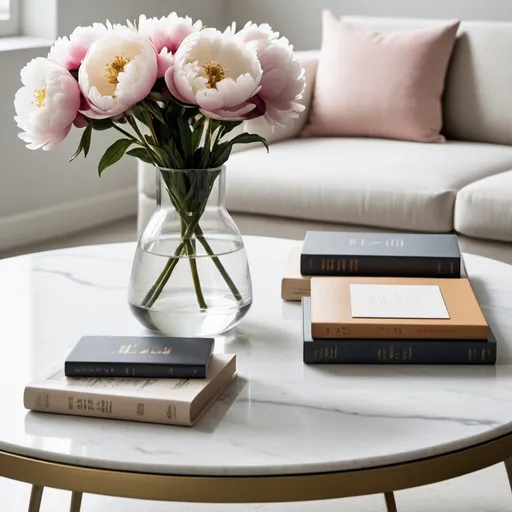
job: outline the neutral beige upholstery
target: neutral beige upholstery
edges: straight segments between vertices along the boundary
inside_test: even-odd
[[[233,155],[228,164],[227,189],[227,203],[230,211],[330,222],[432,232],[449,232],[453,230],[453,210],[457,191],[471,182],[512,168],[512,147],[459,142],[433,145],[395,141],[343,138],[335,139],[322,138],[286,141],[271,146],[271,154],[267,156],[265,150],[255,149]]]
[[[295,139],[306,122],[312,99],[318,52],[297,52],[305,68],[307,87],[304,99],[306,110],[295,123],[273,130],[261,120],[246,123],[245,130],[263,134],[272,144],[269,156],[260,146],[239,147],[228,163],[227,202],[243,233],[302,238],[307,229],[377,229],[459,233],[462,249],[512,263],[512,242],[512,227],[512,23],[482,22],[462,22],[449,70],[444,101],[445,133],[452,140],[445,144],[422,144],[384,140],[339,138],[321,139]],[[141,163],[139,178],[139,233],[155,208],[155,171]],[[378,30],[415,29],[445,22],[441,20],[390,19],[350,17],[349,21]]]
[[[512,242],[512,169],[511,171],[477,181],[462,189],[457,196],[456,202],[454,227],[457,231],[463,234],[477,238],[498,240]]]
[[[388,230],[379,228],[326,223],[271,217],[256,215],[234,213],[233,217],[241,231],[244,235],[269,236],[299,240],[304,239],[307,230],[351,231],[362,232],[370,231],[375,232]],[[512,264],[512,254],[511,245],[506,243],[477,239],[459,235],[458,237],[461,251],[479,255]]]

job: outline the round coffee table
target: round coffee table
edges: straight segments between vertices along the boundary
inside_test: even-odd
[[[246,238],[254,285],[254,305],[236,332],[216,339],[216,352],[237,353],[239,378],[193,429],[28,412],[22,406],[23,388],[30,379],[65,356],[82,335],[145,335],[127,307],[126,291],[135,244],[93,246],[29,255],[0,261],[2,356],[0,360],[0,388],[2,392],[0,431],[0,476],[33,484],[29,512],[38,511],[44,486],[72,490],[71,512],[79,511],[82,492],[154,500],[239,503],[319,500],[384,492],[389,510],[396,510],[392,491],[432,483],[472,472],[512,458],[512,266],[466,254],[465,261],[477,295],[500,344],[497,367],[387,366],[307,366],[303,364],[299,304],[280,301],[280,281],[291,246],[298,242],[267,238]]]

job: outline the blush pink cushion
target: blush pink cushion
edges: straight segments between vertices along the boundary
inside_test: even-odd
[[[377,33],[355,27],[334,16],[330,11],[324,11],[323,16],[323,40],[310,119],[302,135],[307,136],[345,136],[385,138],[420,142],[443,142],[442,130],[442,97],[447,69],[455,41],[459,22],[428,29],[390,33]]]

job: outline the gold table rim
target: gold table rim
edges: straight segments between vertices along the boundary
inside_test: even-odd
[[[512,457],[512,433],[466,448],[422,459],[372,468],[323,473],[274,476],[222,476],[168,475],[95,468],[54,462],[18,455],[0,450],[0,476],[43,487],[48,487],[77,492],[147,500],[199,503],[271,503],[332,499],[382,493],[434,483],[464,475],[504,461]]]

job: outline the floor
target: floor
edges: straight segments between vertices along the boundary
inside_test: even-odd
[[[502,464],[470,475],[438,484],[396,493],[398,511],[405,512],[512,512],[512,496],[505,470]],[[286,504],[282,505],[265,504],[251,505],[197,505],[156,503],[88,495],[83,499],[82,512],[89,512],[292,512],[379,512],[385,510],[383,496],[373,496],[324,502]],[[32,252],[72,246],[136,240],[136,219],[129,218],[103,227],[55,240],[50,241],[0,255],[4,257],[27,252]],[[30,486],[0,478],[0,512],[21,512],[27,510]],[[49,489],[45,491],[41,512],[63,512],[69,510],[69,493]]]

